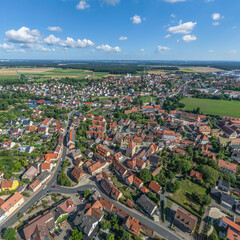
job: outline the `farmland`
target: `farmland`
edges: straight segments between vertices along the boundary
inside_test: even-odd
[[[240,117],[240,102],[234,101],[218,100],[206,99],[190,98],[186,98],[181,101],[181,102],[185,104],[185,106],[184,110],[186,110],[193,111],[191,110],[198,108],[196,107],[200,107],[200,112],[204,114],[216,115],[223,116],[236,117]]]
[[[74,69],[52,68],[4,68],[0,69],[0,79],[17,79],[18,77],[18,73],[22,74],[28,78],[32,78],[38,81],[41,80],[51,79],[53,78],[58,79],[67,77],[74,78],[83,79],[81,78],[98,79],[108,75],[108,72],[95,72],[87,70],[78,69]]]

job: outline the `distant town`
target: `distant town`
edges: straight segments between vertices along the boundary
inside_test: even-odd
[[[19,70],[16,77],[0,76],[0,229],[3,239],[47,240],[54,239],[72,240],[91,239],[123,240],[127,239],[186,240],[196,239],[225,240],[240,239],[240,70],[219,70],[197,71],[189,68],[181,69],[172,66],[159,69],[138,71],[134,73],[105,74],[86,71],[84,76],[74,77],[69,69],[64,69],[59,76],[42,76],[35,77]],[[5,66],[0,71],[11,71],[11,66]],[[70,76],[60,76],[66,70]]]

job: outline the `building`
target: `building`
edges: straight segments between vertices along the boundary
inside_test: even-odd
[[[29,167],[31,168],[27,168],[29,169],[23,174],[22,179],[29,179],[31,181],[37,176],[39,172],[38,169],[33,166]]]
[[[225,234],[224,232],[225,236],[226,234],[227,240],[236,240],[240,239],[240,226],[238,224],[223,216],[222,217],[222,218],[219,223],[219,226],[224,229],[225,229]]]
[[[237,173],[238,165],[233,163],[228,162],[223,160],[218,160],[218,165],[221,169],[222,172],[224,172],[232,174],[236,174]]]
[[[179,207],[176,212],[174,218],[174,224],[179,227],[182,231],[191,233],[193,232],[198,219],[197,218],[197,217],[191,214],[185,210]]]
[[[141,227],[140,224],[139,220],[136,219],[132,217],[128,216],[129,217],[125,218],[122,224],[124,228],[132,234],[136,236],[138,236],[140,232]]]
[[[1,223],[15,211],[24,203],[24,197],[19,193],[17,192],[14,194],[5,201],[0,207],[0,223]]]
[[[143,194],[137,201],[137,202],[142,209],[147,212],[150,216],[154,215],[154,214],[157,209],[157,205],[150,199],[145,195]]]
[[[76,166],[76,168],[75,166],[71,173],[72,178],[76,181],[79,182],[83,181],[87,179],[87,175],[80,167]]]
[[[134,155],[136,150],[136,146],[134,142],[132,141],[131,140],[127,147],[126,151],[126,155],[127,157],[131,157],[131,159]]]
[[[162,186],[160,186],[157,182],[152,180],[149,185],[148,188],[154,192],[154,193],[159,194],[161,193]]]
[[[235,199],[232,197],[224,193],[222,193],[220,201],[220,205],[230,210],[232,210],[233,207],[235,203]]]

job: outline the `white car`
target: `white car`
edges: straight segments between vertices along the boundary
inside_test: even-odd
[[[46,189],[47,185],[46,185],[42,188],[45,189]]]

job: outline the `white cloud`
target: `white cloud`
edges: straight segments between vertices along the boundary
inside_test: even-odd
[[[190,22],[182,23],[182,20],[181,22],[180,20],[179,25],[171,27],[169,27],[168,31],[174,34],[183,33],[181,34],[186,34],[191,33],[195,26],[196,26],[197,22]]]
[[[26,27],[23,27],[18,30],[12,30],[14,29],[5,32],[7,38],[6,40],[10,42],[25,43],[32,43],[39,42],[41,39],[41,35],[39,31],[35,29],[34,30],[30,30],[30,29]]]
[[[134,14],[136,15],[129,19],[131,20],[133,24],[140,24],[142,21],[140,16],[136,14]]]
[[[118,39],[122,41],[129,39],[125,36],[122,36]]]
[[[214,50],[208,50],[209,55],[210,54],[214,53]]]
[[[183,36],[182,40],[186,42],[189,42],[197,40],[197,37],[194,35],[187,35]]]
[[[86,0],[80,0],[80,1],[76,6],[77,9],[80,10],[84,10],[90,7],[90,6],[87,2]]]
[[[221,23],[217,22],[213,22],[212,24],[213,26],[217,26]]]
[[[117,5],[120,1],[121,0],[103,0],[104,3],[109,4],[115,6],[113,5]]]
[[[56,38],[55,36],[51,34],[52,35],[50,35],[44,39],[44,43],[45,43],[49,45],[54,45],[59,43],[60,42],[60,38]]]
[[[171,14],[170,17],[175,18],[176,18],[176,15],[175,14]]]
[[[140,49],[140,52],[144,52],[146,50],[144,49]]]
[[[172,3],[181,2],[185,2],[187,0],[163,0],[166,2]]]
[[[157,46],[157,51],[156,49],[157,53],[164,53],[170,51],[168,50],[172,50],[168,47],[162,46]]]
[[[11,44],[3,43],[4,44],[0,44],[0,48],[1,48],[7,51],[9,50],[13,50],[15,46],[13,45],[15,44]]]
[[[214,2],[216,0],[204,0],[209,3],[210,2]]]
[[[42,45],[34,43],[22,43],[21,42],[20,47],[27,50],[37,51],[46,52],[51,52],[56,50],[54,49],[55,50],[46,47]]]
[[[49,26],[47,29],[50,31],[61,32],[62,32],[62,31],[61,27],[55,26]]]
[[[94,46],[94,43],[90,40],[85,39],[81,40],[79,38],[76,42],[73,38],[67,37],[67,39],[63,41],[60,42],[60,44],[62,47],[71,48],[85,48],[89,47]]]
[[[114,47],[112,47],[107,44],[106,45],[102,44],[102,45],[96,47],[96,49],[101,51],[108,52],[120,52],[121,50],[118,46]]]
[[[220,20],[221,16],[221,14],[219,13],[213,13],[211,16],[214,21],[219,20]]]
[[[163,38],[167,39],[171,37],[171,36],[172,35],[168,34]]]

